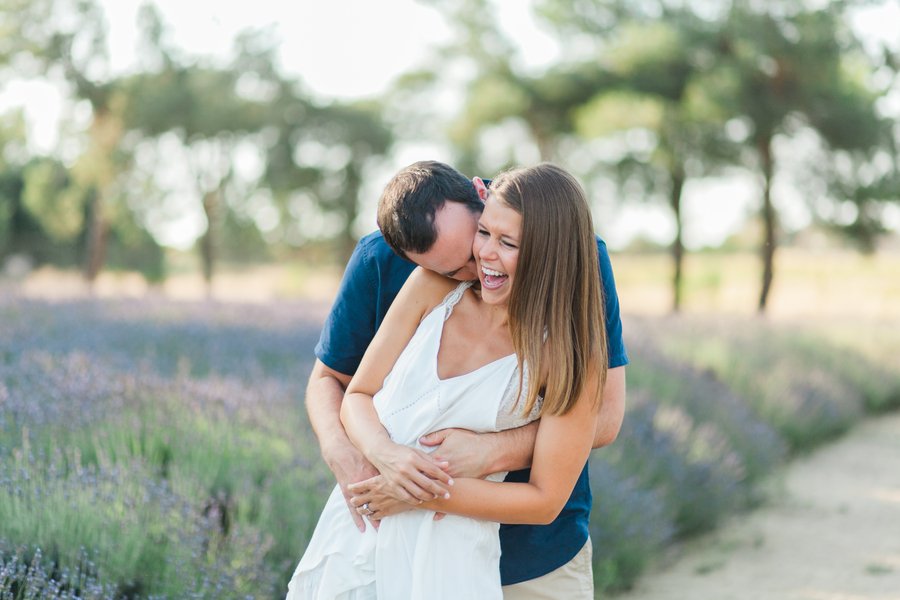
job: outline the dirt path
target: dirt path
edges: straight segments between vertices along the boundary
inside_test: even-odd
[[[900,415],[891,415],[864,422],[842,439],[809,456],[793,461],[774,483],[776,492],[770,505],[726,525],[713,534],[691,542],[670,563],[643,576],[634,592],[621,596],[621,600],[900,600]]]

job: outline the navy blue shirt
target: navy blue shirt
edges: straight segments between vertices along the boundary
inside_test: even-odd
[[[315,349],[316,356],[331,369],[349,375],[354,374],[368,346],[382,322],[388,309],[408,276],[417,265],[396,255],[385,242],[380,232],[376,230],[359,241],[347,266],[336,298]],[[501,559],[500,564],[502,585],[508,585],[540,577],[569,562],[584,545],[588,537],[589,516],[592,500],[586,464],[569,499],[556,521],[547,525],[500,525]],[[597,237],[600,270],[603,286],[610,369],[629,363],[622,336],[622,325],[612,268],[605,242]],[[528,482],[530,469],[508,473],[506,481]]]

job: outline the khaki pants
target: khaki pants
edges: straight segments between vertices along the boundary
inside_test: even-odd
[[[590,537],[586,544],[572,560],[555,570],[543,576],[523,582],[502,587],[504,600],[594,600],[594,592],[592,566],[592,547]]]

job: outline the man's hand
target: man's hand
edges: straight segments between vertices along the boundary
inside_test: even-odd
[[[352,484],[370,479],[379,473],[373,465],[349,442],[342,444],[339,448],[331,447],[325,457],[326,462],[334,475],[339,485],[355,524],[361,532],[365,532],[365,524],[363,519],[351,502],[353,496],[349,489]]]
[[[448,473],[454,477],[483,478],[492,473],[522,469],[530,466],[538,423],[536,421],[520,427],[491,433],[477,433],[463,429],[451,428],[439,430],[421,437],[418,442],[425,446],[436,447],[432,455],[436,458],[449,463]]]
[[[452,477],[461,477],[482,478],[491,473],[492,458],[496,448],[489,438],[494,434],[478,434],[469,430],[456,428],[449,428],[436,431],[421,437],[419,441],[422,445],[435,448],[432,456],[449,464],[448,471]]]

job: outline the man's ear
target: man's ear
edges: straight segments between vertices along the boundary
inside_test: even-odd
[[[474,177],[472,180],[477,193],[482,202],[486,201],[488,191],[487,187],[484,182],[480,177]]]

